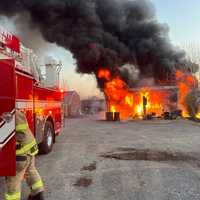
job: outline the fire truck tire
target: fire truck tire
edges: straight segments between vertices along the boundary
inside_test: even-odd
[[[43,142],[39,145],[39,149],[41,154],[47,154],[51,152],[52,150],[54,141],[55,133],[53,126],[53,124],[49,121],[48,120],[45,124],[44,133],[44,138]]]

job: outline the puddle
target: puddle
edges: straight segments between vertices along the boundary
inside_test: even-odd
[[[96,170],[97,166],[96,168],[96,162],[93,163],[87,166],[85,166],[80,170],[83,171],[92,171]]]
[[[146,149],[142,149],[126,148],[117,148],[116,151],[111,152],[99,155],[101,157],[119,160],[134,160],[153,161],[198,161],[197,158],[191,156],[180,152],[174,152],[162,151]]]
[[[84,177],[82,177],[78,179],[74,185],[74,186],[79,187],[89,187],[92,183],[92,179]]]

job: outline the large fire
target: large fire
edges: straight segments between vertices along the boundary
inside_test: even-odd
[[[184,73],[181,71],[177,71],[176,74],[176,80],[179,90],[179,106],[183,111],[183,117],[189,117],[189,115],[185,101],[186,97],[194,88],[198,86],[198,80],[194,76],[190,74]],[[197,112],[196,118],[199,118],[200,120],[200,111],[198,114]]]
[[[153,114],[158,117],[162,115],[164,112],[174,110],[179,108],[183,110],[184,116],[186,117],[188,113],[187,112],[184,100],[186,96],[197,82],[198,81],[192,77],[194,76],[184,75],[181,71],[177,71],[176,77],[178,82],[177,87],[149,87],[130,89],[126,84],[120,77],[121,76],[116,76],[112,77],[110,71],[106,69],[102,69],[98,72],[98,76],[100,79],[104,79],[105,83],[104,87],[104,91],[107,103],[107,109],[111,112],[120,112],[120,114],[122,119],[133,118],[141,118],[145,115],[149,114]],[[176,100],[171,100],[174,96]],[[196,116],[200,118],[200,113]],[[176,99],[176,94],[178,95]],[[179,90],[179,96],[178,94]]]

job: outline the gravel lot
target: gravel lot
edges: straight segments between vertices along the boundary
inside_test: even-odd
[[[140,121],[106,122],[102,120],[98,120],[94,117],[79,119],[68,119],[63,133],[58,137],[52,153],[48,155],[37,157],[37,165],[46,185],[46,199],[49,200],[200,200],[200,124],[188,121],[179,120],[175,121]],[[23,200],[27,199],[28,193],[28,188],[24,183],[22,188]],[[2,177],[0,180],[0,199],[3,199],[4,182]]]

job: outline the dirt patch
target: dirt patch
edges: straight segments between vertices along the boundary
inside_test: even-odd
[[[191,156],[180,152],[174,152],[162,151],[146,149],[142,149],[126,148],[119,148],[115,150],[117,151],[107,153],[100,155],[101,157],[114,159],[121,160],[134,160],[153,161],[198,161],[197,158]]]
[[[87,166],[85,166],[80,170],[83,171],[92,171],[96,170],[97,166],[96,168],[96,162],[93,163]]]
[[[74,186],[79,187],[89,187],[92,183],[92,179],[84,177],[82,177],[78,179],[74,185]]]

